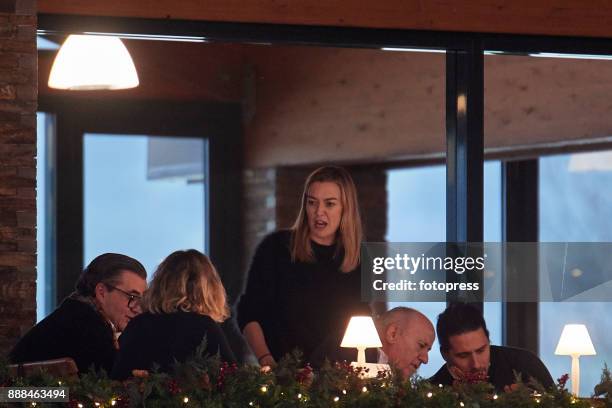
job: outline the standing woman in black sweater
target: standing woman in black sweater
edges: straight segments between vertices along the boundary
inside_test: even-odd
[[[142,308],[144,313],[131,320],[119,339],[120,350],[112,372],[113,378],[122,380],[130,376],[133,370],[150,370],[157,364],[161,371],[168,372],[175,361],[183,362],[193,355],[202,342],[206,337],[206,353],[212,355],[219,354],[222,361],[235,362],[234,356],[218,323],[223,321],[230,315],[226,300],[226,293],[216,269],[207,256],[192,248],[186,251],[177,251],[171,254],[160,264],[155,273],[149,289],[142,298]]]
[[[360,246],[362,239],[362,227],[355,186],[348,172],[341,167],[327,166],[315,170],[306,180],[299,213],[291,229],[278,231],[267,236],[258,247],[251,264],[246,291],[240,301],[238,312],[239,325],[260,364],[274,366],[281,357],[297,348],[303,352],[305,360],[316,366],[326,357],[335,358],[344,331],[351,316],[369,314],[368,306],[360,302]]]

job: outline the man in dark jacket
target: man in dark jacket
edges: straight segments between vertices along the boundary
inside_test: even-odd
[[[106,253],[95,258],[82,273],[76,285],[76,291],[66,298],[57,309],[27,332],[8,355],[13,364],[67,357],[74,359],[79,371],[84,373],[91,367],[111,371],[117,349],[117,337],[131,319],[140,313],[140,299],[146,288],[146,272],[141,263],[134,259],[120,254]]]
[[[441,353],[447,363],[429,380],[435,384],[452,385],[455,381],[466,382],[489,381],[498,392],[511,389],[516,380],[515,372],[521,375],[522,381],[527,384],[533,379],[547,388],[554,385],[551,375],[547,369],[537,356],[526,350],[515,348],[490,345],[489,334],[483,317],[480,311],[472,305],[459,303],[450,305],[443,313],[438,316],[437,329]]]

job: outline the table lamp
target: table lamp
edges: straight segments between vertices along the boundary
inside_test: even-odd
[[[353,316],[350,320],[340,346],[346,348],[358,348],[358,354],[357,363],[360,365],[366,365],[365,352],[365,348],[379,347],[383,347],[373,321],[370,316]]]
[[[571,391],[575,396],[579,396],[579,379],[580,375],[579,364],[579,357],[582,355],[595,355],[596,353],[587,329],[585,325],[581,324],[567,324],[564,327],[559,341],[555,351],[555,355],[568,355],[572,357],[571,381],[572,385]]]

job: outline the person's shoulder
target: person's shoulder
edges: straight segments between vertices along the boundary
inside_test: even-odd
[[[145,311],[131,319],[127,327],[128,328],[134,330],[140,330],[144,331],[149,330],[162,330],[167,327],[174,327],[184,321],[194,321],[190,316],[196,314],[190,312],[176,311],[168,313],[160,312],[161,313]]]
[[[100,314],[95,310],[93,306],[82,301],[74,299],[66,298],[57,309],[39,323],[41,327],[49,325],[63,327],[64,330],[71,327],[77,328],[82,331],[85,327],[90,328],[99,326],[106,327],[106,325]]]
[[[152,322],[161,325],[171,325],[175,327],[184,327],[196,329],[199,327],[213,327],[218,325],[210,316],[194,312],[184,311],[176,311],[171,313],[164,313],[156,314],[144,313],[140,315],[135,319],[137,323],[143,321]],[[147,314],[149,316],[140,317]]]
[[[492,346],[491,359],[491,363],[502,367],[510,367],[515,371],[519,372],[528,377],[532,377],[542,385],[547,388],[553,385],[553,380],[546,366],[536,354],[528,350],[520,348],[505,346]]]
[[[292,231],[288,229],[280,229],[269,234],[265,236],[262,242],[270,243],[283,244],[287,244],[290,242]]]
[[[506,356],[510,356],[514,357],[519,356],[535,356],[535,354],[528,350],[521,348],[509,346],[504,346],[490,345],[492,353],[500,354]]]
[[[79,300],[68,298],[66,298],[54,312],[50,316],[56,315],[55,316],[67,314],[72,314],[82,316],[90,316],[98,314],[91,305]]]
[[[444,363],[440,368],[433,376],[428,379],[429,382],[435,385],[441,384],[444,385],[451,385],[452,383],[452,378],[446,367]]]
[[[200,325],[208,332],[218,333],[222,332],[221,325],[209,316],[207,315],[197,314],[197,318]]]
[[[160,319],[161,315],[155,314],[148,312],[142,312],[136,316],[131,319],[127,327],[136,327],[148,325],[155,322]]]
[[[195,312],[183,311],[176,311],[176,312],[166,315],[170,318],[190,322],[194,322],[204,324],[214,324],[215,322],[210,316]]]
[[[536,361],[540,361],[538,356],[532,352],[528,350],[522,348],[507,346],[491,346],[491,353],[494,359],[499,359],[501,358],[508,361],[512,363],[518,363]]]
[[[156,314],[145,311],[134,317],[129,321],[122,334],[120,339],[148,339],[152,336],[158,337],[163,333],[168,333],[172,331],[172,327],[164,321],[168,320],[161,314]]]
[[[78,300],[67,298],[61,303],[59,307],[29,330],[19,343],[20,346],[31,345],[38,347],[43,342],[48,342],[51,337],[57,342],[72,342],[78,342],[78,339],[87,337],[102,338],[106,338],[112,334],[112,331],[99,313],[90,305],[84,302]]]
[[[291,230],[286,229],[282,229],[271,233],[265,236],[260,243],[259,246],[260,249],[269,250],[288,249],[291,238]]]
[[[171,317],[175,320],[174,325],[175,329],[181,331],[186,335],[190,333],[188,336],[195,336],[199,338],[205,335],[217,334],[221,332],[221,329],[217,322],[213,320],[210,316],[194,312],[187,312],[182,311],[171,314]]]

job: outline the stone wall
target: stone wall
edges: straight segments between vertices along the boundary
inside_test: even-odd
[[[36,118],[37,94],[36,15],[36,0],[0,0],[0,356],[6,354],[25,329],[29,329],[35,321],[36,315]]]

